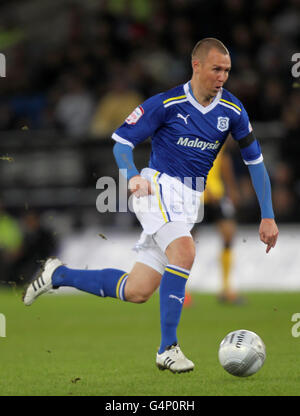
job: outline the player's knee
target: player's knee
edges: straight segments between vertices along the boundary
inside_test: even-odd
[[[148,294],[146,294],[140,293],[142,294],[137,294],[135,299],[135,303],[140,303],[138,304],[144,303],[152,296]]]
[[[126,301],[129,301],[133,303],[139,303],[137,304],[144,303],[150,298],[152,294],[144,292],[129,292],[126,297]]]
[[[161,278],[161,274],[156,271],[148,266],[142,263],[137,262],[132,270],[129,274],[125,287],[124,292],[125,300],[134,303],[145,303],[152,295],[159,286]]]
[[[167,258],[169,263],[183,268],[189,270],[191,269],[194,262],[195,256],[195,246],[192,238],[182,237],[175,241],[170,244],[166,251]]]
[[[193,265],[195,256],[194,256],[190,253],[185,254],[187,255],[183,255],[178,258],[177,258],[171,263],[173,264],[183,268],[190,271]]]
[[[129,281],[127,285],[126,283],[125,290],[125,297],[126,301],[134,303],[145,303],[151,296],[153,292],[149,288],[141,287],[138,283]]]

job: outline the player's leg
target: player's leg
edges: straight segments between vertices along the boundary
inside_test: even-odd
[[[165,249],[165,252],[168,262],[163,273],[160,286],[160,309],[161,331],[161,342],[156,361],[157,365],[160,369],[169,369],[174,372],[183,372],[193,370],[194,364],[183,355],[178,345],[177,332],[177,328],[180,320],[185,294],[185,288],[195,256],[195,249],[194,242],[188,230],[184,235],[179,235],[184,233],[183,231],[186,226],[178,223],[169,223],[164,230],[160,231],[158,241],[163,248],[168,238],[172,240]],[[178,238],[173,239],[171,235],[176,236],[178,233]]]
[[[137,303],[143,303],[147,301],[152,295],[159,286],[161,281],[162,274],[153,268],[146,264],[137,261],[128,276],[125,288],[124,293],[125,300],[130,302]]]
[[[185,288],[194,261],[195,253],[194,240],[190,237],[182,237],[173,241],[166,250],[166,254],[168,259],[168,263],[162,278],[160,289],[161,326],[162,336],[159,352],[163,352],[167,347],[177,342],[177,328],[180,320],[182,308],[185,296]]]
[[[117,298],[121,300],[139,303],[146,301],[158,287],[160,282],[161,276],[157,271],[146,265],[138,262],[129,273],[119,269],[108,268],[100,270],[72,269],[64,266],[60,260],[56,258],[50,258],[45,263],[39,275],[27,288],[23,297],[23,301],[27,306],[31,305],[36,298],[52,289],[64,286],[71,287],[99,296]]]

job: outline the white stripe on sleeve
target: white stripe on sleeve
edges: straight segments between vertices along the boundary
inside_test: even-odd
[[[127,145],[131,147],[132,148],[134,148],[134,145],[129,141],[121,137],[115,133],[112,134],[112,139],[119,143]]]
[[[246,161],[244,158],[243,160],[246,165],[253,165],[261,163],[263,160],[263,156],[262,153],[259,157],[259,158],[256,159],[251,161]]]

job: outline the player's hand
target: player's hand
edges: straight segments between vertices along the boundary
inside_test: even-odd
[[[133,193],[137,198],[151,194],[153,194],[153,190],[152,190],[150,182],[146,179],[139,175],[136,175],[129,180],[128,187],[131,193]]]
[[[266,252],[267,253],[269,252],[271,248],[275,247],[277,240],[279,232],[276,224],[274,220],[275,219],[263,218],[261,221],[259,229],[260,240],[267,245]]]

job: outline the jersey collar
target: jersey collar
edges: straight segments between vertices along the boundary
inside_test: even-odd
[[[205,114],[212,110],[219,102],[222,95],[223,88],[217,94],[213,101],[207,106],[202,106],[193,96],[190,91],[189,85],[188,81],[183,87],[184,87],[184,91],[186,95],[189,102],[203,114]]]

